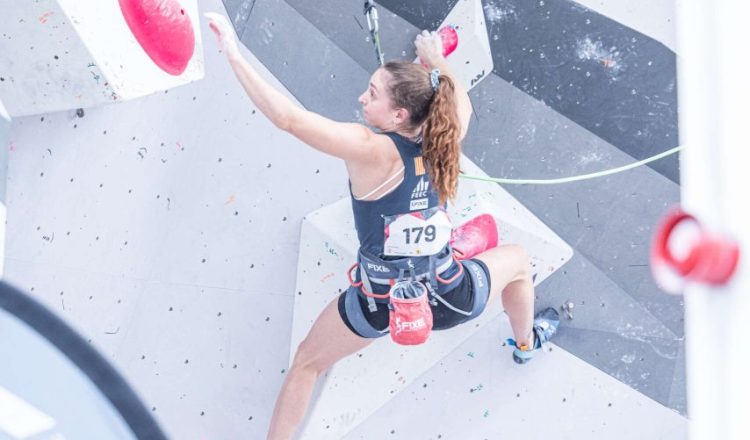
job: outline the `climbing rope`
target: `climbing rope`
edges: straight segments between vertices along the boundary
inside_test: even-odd
[[[516,179],[498,178],[478,176],[463,174],[458,176],[465,179],[492,182],[503,184],[509,184],[524,185],[528,184],[541,185],[559,184],[585,180],[601,177],[618,173],[632,169],[655,161],[676,153],[682,150],[685,146],[679,146],[664,152],[640,161],[620,167],[588,174],[552,179]]]

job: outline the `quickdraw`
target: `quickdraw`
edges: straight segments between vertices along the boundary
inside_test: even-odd
[[[375,46],[376,56],[378,62],[381,67],[384,63],[384,56],[381,48],[379,36],[378,13],[375,4],[372,0],[365,0],[364,7],[364,13],[366,17],[368,26],[374,46]]]

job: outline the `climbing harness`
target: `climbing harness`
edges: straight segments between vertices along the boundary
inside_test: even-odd
[[[429,336],[432,326],[432,311],[429,305],[436,306],[440,303],[448,309],[468,317],[473,317],[482,310],[489,295],[489,286],[484,268],[469,258],[498,245],[497,226],[492,216],[485,214],[475,217],[454,230],[444,208],[436,206],[413,212],[383,216],[384,240],[382,257],[360,247],[356,263],[346,272],[350,285],[345,298],[345,306],[351,324],[362,337],[377,337],[389,331],[393,340],[401,345],[413,345],[423,343]],[[458,286],[464,274],[468,275],[477,297],[471,310],[465,311],[453,306],[441,296]],[[390,323],[386,329],[381,330],[373,327],[365,318],[359,301],[360,297],[365,299],[370,313],[376,313],[379,305],[388,307]]]
[[[350,282],[350,289],[356,289],[356,294],[361,294],[367,299],[369,311],[373,313],[377,311],[378,303],[387,304],[390,319],[389,327],[379,333],[390,332],[393,341],[402,345],[416,345],[426,341],[432,328],[432,312],[429,305],[436,306],[440,303],[457,313],[467,316],[472,316],[473,312],[459,309],[447,302],[438,291],[441,283],[446,291],[450,290],[464,273],[464,262],[459,261],[448,243],[439,254],[415,258],[409,257],[387,260],[369,255],[361,249],[359,253],[359,262],[351,266],[347,274]],[[449,269],[455,260],[458,268],[455,274],[445,279],[438,275]],[[382,294],[374,293],[373,284],[390,287],[388,291]],[[359,277],[354,277],[353,273],[356,268]]]
[[[364,14],[366,17],[368,26],[375,49],[376,53],[376,59],[381,67],[384,63],[384,56],[381,48],[379,36],[378,14],[375,4],[372,0],[365,0],[364,5]]]
[[[356,294],[366,297],[370,313],[378,312],[378,303],[388,305],[390,321],[388,328],[378,332],[383,333],[389,331],[394,342],[404,345],[414,345],[424,343],[432,330],[432,312],[429,305],[437,306],[439,302],[455,312],[472,317],[472,311],[460,310],[444,300],[438,292],[441,284],[445,292],[456,286],[464,273],[464,267],[451,247],[451,224],[443,208],[435,207],[419,211],[389,216],[384,216],[384,252],[382,258],[361,248],[358,254],[358,260],[347,272],[351,289],[356,289]],[[452,267],[455,261],[458,269],[452,276],[445,278],[440,276]],[[385,293],[374,293],[384,288],[389,290]],[[380,285],[378,290],[372,285]]]

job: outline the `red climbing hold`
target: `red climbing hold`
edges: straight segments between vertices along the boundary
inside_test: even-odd
[[[667,214],[658,227],[652,243],[651,256],[651,267],[655,279],[664,290],[670,293],[681,293],[685,283],[690,282],[713,285],[725,284],[731,279],[737,268],[740,253],[737,241],[706,231],[695,217],[678,208],[674,208]]]
[[[453,230],[451,240],[451,244],[459,259],[468,259],[485,251],[493,248],[498,245],[498,231],[496,223],[493,217],[489,214],[483,214],[474,218]]]
[[[442,28],[438,31],[438,35],[441,37],[443,48],[443,56],[446,57],[452,53],[456,48],[458,44],[458,35],[456,30],[454,26],[449,25]]]
[[[125,20],[136,39],[154,63],[166,72],[172,75],[179,75],[185,70],[193,54],[195,47],[195,37],[193,27],[189,17],[177,0],[119,0],[119,4]]]

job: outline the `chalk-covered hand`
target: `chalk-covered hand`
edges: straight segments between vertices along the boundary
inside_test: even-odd
[[[226,55],[232,55],[239,52],[238,47],[236,34],[233,27],[222,14],[214,12],[208,12],[203,15],[209,19],[209,26],[216,36],[221,50],[225,52]]]
[[[423,30],[420,34],[417,35],[414,44],[415,44],[416,54],[422,62],[431,68],[444,59],[442,54],[443,52],[442,41],[437,32],[428,32],[427,30]]]

